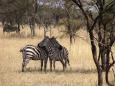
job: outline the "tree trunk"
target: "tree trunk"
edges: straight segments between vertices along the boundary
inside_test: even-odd
[[[109,76],[108,76],[110,68],[112,67],[114,63],[113,64],[109,64],[110,62],[110,58],[109,53],[110,55],[110,50],[108,49],[112,49],[108,47],[107,51],[106,55],[107,53],[107,55],[106,68],[106,78],[105,76],[106,80],[106,83],[110,86],[115,86],[113,85],[109,82]]]
[[[102,69],[97,58],[97,53],[96,46],[94,42],[94,36],[93,31],[89,31],[90,40],[91,44],[91,48],[94,62],[96,66],[98,73],[98,86],[102,86],[103,84],[102,71]]]
[[[30,28],[31,30],[31,35],[34,36],[35,36],[35,26],[33,25],[32,24]]]
[[[110,86],[115,86],[109,82],[109,76],[108,76],[110,68],[115,64],[115,62],[112,63],[105,68],[107,68],[106,71],[106,78],[105,76],[106,80],[106,83]]]
[[[35,36],[35,28],[33,28],[32,35],[33,36]]]
[[[103,84],[103,79],[102,72],[102,68],[100,67],[97,69],[98,73],[98,86],[102,86]]]
[[[44,26],[44,39],[46,35],[46,28]]]
[[[101,58],[102,70],[105,71],[106,69],[106,53],[104,48],[102,51],[101,49]]]
[[[73,44],[72,37],[71,33],[70,36],[70,44]]]

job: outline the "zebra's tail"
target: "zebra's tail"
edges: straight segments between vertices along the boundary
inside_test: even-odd
[[[67,62],[70,67],[70,62],[68,57],[67,59]]]
[[[70,71],[72,69],[70,63],[69,58],[67,58],[67,64],[69,65]]]

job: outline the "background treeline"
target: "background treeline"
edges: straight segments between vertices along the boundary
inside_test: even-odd
[[[0,8],[0,21],[5,25],[6,23],[9,24],[13,26],[15,25],[19,28],[24,25],[26,24],[30,26],[31,31],[31,35],[34,36],[35,36],[35,27],[36,23],[39,27],[42,26],[43,26],[45,30],[44,31],[49,27],[54,26],[65,25],[67,28],[69,24],[71,24],[71,28],[76,32],[76,31],[81,25],[82,19],[81,14],[78,8],[77,10],[76,7],[73,3],[66,6],[65,1],[61,0],[9,0],[1,0],[0,3],[1,3]],[[71,31],[66,31],[67,33]],[[45,36],[45,33],[44,34]]]

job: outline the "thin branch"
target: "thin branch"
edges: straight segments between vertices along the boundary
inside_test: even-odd
[[[83,7],[80,0],[72,0],[81,10],[81,11],[86,19],[87,23],[87,29],[89,29],[90,25],[89,24],[89,20],[88,16],[83,8]]]
[[[111,51],[110,50],[111,54],[111,55],[113,62],[115,61],[113,56],[113,52]]]
[[[80,6],[80,5],[77,0],[72,0],[76,5]]]
[[[100,61],[101,53],[99,50],[98,62]]]
[[[115,72],[113,68],[112,67],[112,71],[114,76],[114,81],[115,79]]]
[[[94,28],[100,16],[98,15],[94,20],[94,22],[91,27],[89,31],[92,31]]]

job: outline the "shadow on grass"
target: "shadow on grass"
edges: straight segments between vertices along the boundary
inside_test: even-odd
[[[28,67],[30,68],[25,68],[27,69],[23,72],[20,70],[17,71],[20,73],[35,73],[42,72],[41,73],[45,71],[43,70],[41,71],[41,69],[34,67],[36,68],[32,68]]]
[[[79,73],[83,74],[87,74],[96,73],[96,69],[79,69],[73,70],[72,69],[64,71],[60,70],[55,70],[55,73],[61,74],[59,73],[69,74],[73,74],[74,73],[79,74]]]
[[[79,69],[81,68],[74,70],[76,69],[68,69],[64,71],[62,70],[57,69],[54,71],[55,70],[50,71],[50,69],[46,69],[48,70],[45,72],[43,68],[42,72],[41,69],[35,68],[26,68],[26,70],[27,71],[23,72],[20,70],[17,72],[22,73],[39,73],[37,72],[41,73],[50,73],[63,74],[74,74],[72,73],[80,74],[78,73],[85,74],[89,74],[96,73],[96,69]]]

